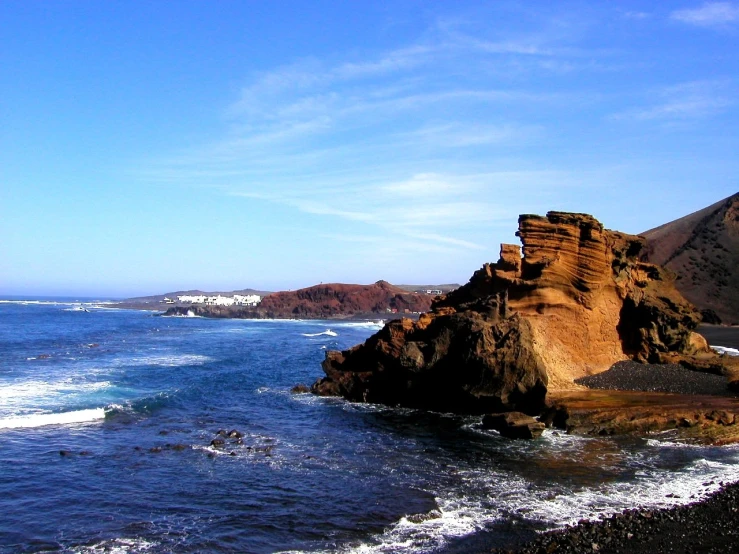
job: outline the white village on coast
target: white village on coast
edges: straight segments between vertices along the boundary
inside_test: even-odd
[[[165,296],[161,302],[167,304],[173,304],[177,303],[195,305],[224,306],[257,306],[261,301],[261,296],[257,295],[243,295],[235,294],[232,296],[223,296],[219,295],[179,295],[176,300]]]

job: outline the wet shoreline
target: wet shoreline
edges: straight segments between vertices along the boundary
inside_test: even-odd
[[[696,552],[719,553],[739,552],[739,527],[736,523],[739,516],[739,483],[723,484],[721,489],[698,502],[666,509],[655,510],[638,508],[626,511],[600,521],[590,522],[584,521],[575,526],[545,533],[525,545],[486,550],[495,553],[537,554],[550,552],[621,554],[692,553]]]

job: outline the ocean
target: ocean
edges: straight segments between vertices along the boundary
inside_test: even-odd
[[[739,447],[690,446],[674,441],[668,432],[648,438],[583,438],[549,430],[537,441],[513,441],[480,428],[480,418],[361,404],[291,392],[293,385],[313,383],[322,373],[320,364],[327,349],[344,349],[362,341],[380,328],[381,322],[164,318],[150,312],[112,309],[104,303],[46,299],[41,301],[0,300],[0,552],[130,553],[189,552],[232,552],[453,553],[514,544],[538,531],[608,515],[636,505],[664,507],[692,501],[718,489],[721,483],[739,480]]]

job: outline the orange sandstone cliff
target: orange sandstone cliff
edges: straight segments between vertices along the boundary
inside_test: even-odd
[[[407,319],[393,320],[363,344],[342,352],[329,351],[322,366],[327,376],[313,385],[312,392],[321,395],[340,395],[352,400],[466,413],[478,413],[517,410],[533,414],[543,410],[547,390],[575,389],[574,379],[604,371],[620,360],[659,362],[666,357],[708,351],[705,341],[693,331],[701,319],[697,311],[676,291],[672,274],[658,266],[638,260],[646,241],[640,237],[607,230],[593,217],[585,214],[550,212],[546,216],[520,215],[518,235],[523,245],[502,245],[499,262],[482,266],[464,286],[437,300],[416,322]]]

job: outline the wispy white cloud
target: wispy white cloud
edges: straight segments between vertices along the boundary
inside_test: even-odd
[[[447,148],[466,147],[480,145],[505,144],[520,143],[534,140],[542,136],[543,128],[539,125],[524,125],[508,123],[499,125],[493,125],[481,123],[473,123],[463,124],[455,122],[432,125],[425,125],[418,129],[397,135],[411,141],[420,141],[426,144],[442,144]]]
[[[647,120],[668,121],[701,119],[719,114],[734,104],[735,91],[731,83],[726,81],[696,81],[667,87],[657,93],[660,101],[647,106],[626,110],[613,115],[612,119],[643,121]]]
[[[651,14],[647,12],[639,11],[627,11],[623,13],[625,18],[635,20],[645,20],[651,18]]]
[[[671,19],[693,25],[705,27],[721,27],[739,22],[739,6],[730,2],[708,2],[697,8],[676,10],[670,14]]]
[[[599,53],[574,47],[566,28],[523,33],[505,32],[498,36],[477,36],[461,25],[440,25],[418,43],[377,54],[331,62],[309,57],[255,76],[225,111],[229,128],[223,138],[147,168],[147,179],[210,187],[232,196],[279,206],[302,220],[350,229],[344,240],[377,249],[379,243],[445,253],[481,250],[483,246],[469,237],[501,220],[513,228],[518,210],[531,211],[558,189],[583,186],[582,180],[566,172],[533,169],[524,161],[505,162],[491,171],[495,159],[507,156],[510,151],[543,143],[552,130],[522,114],[553,113],[582,104],[585,93],[532,85],[529,77],[589,71],[599,62]],[[523,190],[531,191],[523,202],[519,197]],[[516,77],[503,74],[515,66]],[[379,237],[392,237],[392,241],[375,241]]]

